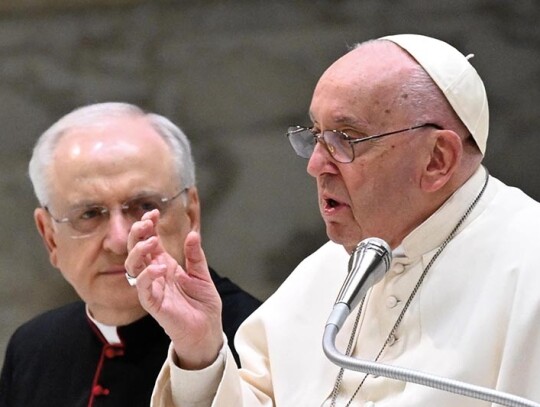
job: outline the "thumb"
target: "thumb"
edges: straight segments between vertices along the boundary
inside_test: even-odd
[[[184,245],[184,249],[186,269],[187,274],[206,280],[210,280],[207,262],[201,244],[201,237],[199,232],[194,231],[190,231],[186,237]]]

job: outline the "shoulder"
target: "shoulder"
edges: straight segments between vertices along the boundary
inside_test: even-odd
[[[210,268],[210,274],[223,303],[223,308],[225,313],[229,308],[236,309],[244,309],[250,313],[258,307],[262,302],[240,287],[229,279],[221,276],[214,270]]]
[[[47,338],[65,335],[66,330],[78,330],[79,325],[86,324],[85,304],[81,301],[77,301],[52,310],[47,311],[33,318],[22,325],[15,331],[10,341],[11,343],[23,342],[27,343],[36,342],[43,343]]]
[[[509,186],[496,178],[490,176],[490,182],[493,183],[493,187],[495,194],[493,201],[494,205],[503,207],[508,211],[518,215],[529,212],[540,212],[540,203],[528,195],[523,191],[517,187]]]
[[[298,278],[303,278],[307,274],[321,274],[323,275],[332,270],[333,279],[337,276],[336,270],[343,271],[343,277],[345,276],[349,259],[349,255],[342,245],[340,245],[331,241],[330,240],[317,250],[300,262],[291,275],[288,280]]]
[[[253,296],[228,279],[219,275],[212,269],[210,269],[210,274],[222,301],[222,318],[223,330],[227,337],[235,360],[239,363],[238,355],[234,346],[234,337],[239,327],[244,321],[248,317],[259,308],[261,302]]]
[[[16,371],[25,372],[33,371],[31,376],[46,369],[51,369],[50,362],[57,355],[64,355],[78,348],[85,337],[91,335],[91,331],[87,322],[84,303],[79,301],[44,313],[37,316],[20,326],[12,335],[7,345],[2,376],[2,385],[8,381],[10,376]]]
[[[273,312],[277,309],[297,308],[304,310],[307,303],[311,306],[327,306],[326,300],[332,301],[328,293],[336,293],[347,274],[349,257],[344,247],[331,241],[329,241],[302,261],[298,265],[270,298],[266,302],[264,308]]]
[[[491,177],[490,181],[492,182],[495,192],[493,197],[485,212],[487,222],[484,223],[486,227],[492,227],[496,224],[497,236],[502,240],[527,239],[532,245],[540,245],[540,239],[536,238],[540,227],[540,203],[535,200],[518,188],[505,185],[504,183],[495,178]]]

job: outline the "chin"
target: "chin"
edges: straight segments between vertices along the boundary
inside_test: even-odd
[[[114,308],[124,308],[129,309],[140,305],[138,298],[137,292],[135,287],[124,287],[120,288],[116,288],[113,290],[109,290],[106,292],[101,292],[101,298],[103,303],[108,305]]]
[[[345,227],[336,228],[335,225],[327,225],[326,231],[328,236],[330,240],[337,244],[341,245],[347,250],[350,254],[362,239],[359,233],[349,229]]]

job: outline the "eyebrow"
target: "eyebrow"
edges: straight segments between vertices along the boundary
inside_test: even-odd
[[[103,205],[94,201],[87,200],[83,200],[83,201],[72,203],[68,205],[67,204],[67,209],[70,210],[80,209],[84,208],[97,207],[103,206]]]
[[[94,207],[106,207],[105,203],[88,199],[84,199],[82,200],[68,205],[68,210],[87,208]],[[127,202],[132,200],[144,198],[156,196],[161,196],[161,194],[156,191],[146,190],[142,190],[134,195],[130,196],[120,202],[122,203]]]
[[[332,118],[333,122],[340,125],[348,125],[354,127],[360,127],[367,128],[368,126],[368,122],[364,120],[359,119],[359,118],[346,115],[341,115],[341,114]],[[315,120],[312,112],[310,110],[309,114],[310,120],[315,124]]]

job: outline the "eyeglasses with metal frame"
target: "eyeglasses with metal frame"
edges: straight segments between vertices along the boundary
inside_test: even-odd
[[[407,128],[360,138],[354,138],[339,130],[327,130],[321,133],[314,131],[312,127],[292,126],[288,128],[287,135],[288,139],[297,155],[303,158],[308,159],[312,156],[317,142],[321,142],[335,161],[342,163],[351,163],[355,158],[355,152],[354,145],[360,143],[378,139],[392,135],[426,127],[431,127],[442,130],[442,127],[434,123],[424,123]]]
[[[84,238],[92,235],[102,228],[109,220],[111,209],[104,206],[91,204],[78,206],[70,209],[64,217],[58,218],[53,215],[46,204],[44,208],[55,222],[61,224],[68,224],[74,233],[70,237],[77,238]],[[132,222],[139,221],[144,214],[158,208],[161,216],[165,215],[172,201],[179,197],[190,188],[184,188],[169,198],[158,195],[157,194],[138,196],[128,200],[120,205],[120,209],[125,217]]]

